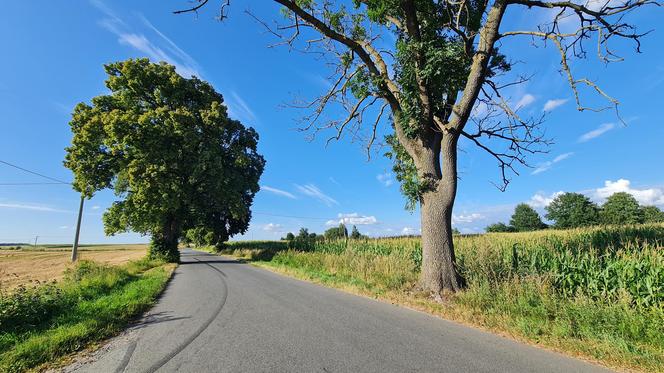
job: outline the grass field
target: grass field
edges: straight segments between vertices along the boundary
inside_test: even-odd
[[[460,271],[469,282],[465,291],[447,296],[443,303],[433,301],[428,295],[417,291],[416,285],[421,261],[420,241],[416,238],[379,239],[319,242],[289,249],[285,242],[236,242],[228,244],[223,253],[244,257],[263,267],[304,279],[401,304],[577,356],[600,362],[610,367],[641,371],[664,371],[664,225],[645,225],[630,227],[608,227],[560,231],[550,230],[526,233],[500,233],[454,237]]]
[[[10,292],[0,292],[0,372],[21,372],[33,369],[42,370],[45,366],[72,352],[82,349],[92,343],[109,337],[120,331],[135,317],[152,305],[170,277],[175,265],[146,259],[144,249],[135,248],[131,250],[109,250],[101,252],[116,256],[116,258],[105,257],[106,263],[87,260],[80,261],[74,266],[60,266],[51,274],[62,278],[56,283],[51,282],[34,286],[18,286]],[[143,259],[128,261],[128,255],[143,257]],[[88,259],[95,257],[96,252],[88,252]],[[40,255],[44,253],[38,252],[31,255]],[[20,260],[30,260],[23,256]],[[61,268],[66,268],[62,274]]]
[[[33,285],[62,279],[65,271],[73,266],[70,261],[71,247],[62,245],[46,245],[37,247],[25,246],[18,250],[10,250],[0,247],[0,291],[10,291],[21,285]],[[112,265],[124,264],[131,260],[136,260],[146,255],[148,245],[85,245],[79,249],[79,260],[91,260]]]

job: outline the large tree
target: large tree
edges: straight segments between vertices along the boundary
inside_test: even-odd
[[[573,228],[588,226],[599,224],[599,209],[597,205],[584,195],[579,193],[572,193],[568,192],[557,196],[546,208],[547,213],[545,218],[554,221],[554,227],[562,229]]]
[[[420,204],[423,255],[420,285],[438,296],[443,290],[456,291],[465,285],[457,270],[452,238],[452,212],[457,190],[457,158],[459,142],[462,138],[486,151],[497,160],[502,177],[499,187],[504,189],[518,164],[526,164],[526,155],[543,150],[540,146],[548,143],[538,128],[542,117],[525,118],[517,106],[506,97],[513,85],[528,80],[521,77],[510,78],[511,61],[497,49],[508,38],[522,38],[524,48],[531,43],[552,44],[559,57],[562,74],[569,83],[579,110],[587,110],[579,98],[584,87],[606,98],[612,107],[618,103],[591,80],[578,77],[572,72],[570,59],[586,57],[585,43],[591,38],[600,59],[608,62],[616,59],[608,42],[615,38],[626,38],[638,44],[640,34],[623,20],[624,14],[648,4],[656,4],[653,0],[593,1],[586,5],[565,1],[521,0],[363,0],[343,1],[319,0],[274,0],[283,7],[285,19],[277,24],[259,19],[258,23],[265,27],[285,45],[321,56],[320,63],[333,67],[332,87],[312,102],[302,102],[298,105],[313,110],[306,118],[308,129],[334,129],[333,139],[339,139],[348,130],[356,137],[365,125],[368,150],[375,142],[382,119],[389,118],[391,130],[387,137],[402,190],[412,205]],[[511,30],[504,24],[507,9],[525,13],[538,9],[549,12],[551,19],[538,28],[527,30]],[[199,12],[209,1],[196,0],[192,6],[175,13]],[[219,18],[227,18],[230,1],[221,0]],[[342,118],[338,113],[339,109],[347,111]],[[333,114],[324,115],[327,108]]]
[[[118,198],[104,214],[105,233],[112,234],[129,230],[152,235],[150,255],[174,261],[180,257],[176,246],[184,230],[197,227],[213,233],[216,240],[225,240],[231,235],[246,231],[251,215],[250,208],[265,162],[256,150],[258,135],[252,128],[246,128],[238,121],[229,119],[221,95],[209,84],[194,77],[186,79],[176,73],[175,67],[165,63],[155,64],[145,59],[130,60],[104,65],[108,77],[105,83],[110,93],[94,97],[91,104],[80,103],[75,107],[70,124],[73,134],[72,144],[67,150],[65,165],[74,172],[74,188],[89,197],[101,189],[112,188]]]
[[[542,221],[539,215],[532,207],[525,203],[521,203],[516,206],[513,214],[510,220],[510,226],[514,228],[517,231],[529,231],[543,229],[547,227]]]
[[[600,221],[604,224],[613,224],[617,225],[622,224],[639,224],[644,222],[644,213],[637,201],[631,194],[624,192],[618,192],[608,197],[606,201],[602,206],[600,212]]]

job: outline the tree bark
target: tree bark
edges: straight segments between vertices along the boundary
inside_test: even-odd
[[[429,179],[430,187],[421,195],[420,202],[422,233],[422,263],[420,279],[420,285],[424,290],[429,291],[438,296],[447,291],[455,292],[465,287],[465,280],[459,275],[456,264],[452,232],[452,213],[457,187],[457,143],[458,137],[450,133],[445,133],[441,142],[440,137],[435,141],[442,145],[427,148],[419,163],[420,179]]]

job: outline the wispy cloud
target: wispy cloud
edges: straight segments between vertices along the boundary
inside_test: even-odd
[[[202,77],[201,71],[199,66],[193,58],[176,45],[173,41],[160,31],[141,14],[138,15],[141,22],[156,38],[151,39],[142,32],[138,31],[118,16],[110,7],[100,0],[92,0],[91,3],[106,16],[99,22],[100,26],[117,36],[120,44],[132,47],[146,56],[155,62],[161,61],[165,61],[175,66],[178,73],[183,76],[188,78],[194,76]]]
[[[536,99],[532,94],[526,94],[516,103],[515,110],[518,110],[527,106],[533,103]]]
[[[602,135],[615,128],[615,124],[613,123],[604,123],[594,130],[588,132],[579,137],[578,141],[581,142],[586,142],[590,140],[598,137]]]
[[[48,206],[36,204],[28,203],[0,203],[0,208],[13,209],[19,209],[36,211],[47,212],[72,213],[71,211],[53,208]]]
[[[337,205],[339,204],[336,200],[322,192],[316,185],[312,184],[308,184],[303,186],[301,185],[295,184],[296,188],[303,194],[319,200],[330,208],[333,205]]]
[[[487,217],[479,213],[472,213],[468,214],[452,215],[452,221],[454,224],[461,223],[470,223],[474,222],[478,220],[485,220],[486,218]]]
[[[559,191],[547,196],[543,193],[537,193],[531,197],[527,204],[534,208],[543,208],[548,206],[555,198],[564,193],[565,192]]]
[[[546,102],[543,107],[543,111],[547,112],[552,111],[560,106],[564,104],[569,100],[567,99],[551,99],[547,101]]]
[[[385,186],[387,187],[391,186],[394,182],[394,179],[392,174],[388,172],[385,173],[377,175],[377,180]]]
[[[281,224],[273,223],[269,223],[265,225],[264,225],[262,229],[268,232],[277,233],[283,233],[283,227]]]
[[[231,91],[229,95],[225,95],[225,103],[228,109],[230,116],[247,122],[254,123],[258,121],[258,119],[255,113],[241,96],[235,91]]]
[[[404,235],[415,235],[419,233],[420,231],[420,229],[412,228],[414,227],[404,227],[401,232]]]
[[[90,208],[93,210],[97,210],[101,208],[99,205],[94,205]]]
[[[338,214],[339,220],[328,220],[325,225],[332,226],[340,224],[351,225],[371,225],[379,223],[375,216],[371,216],[359,215],[358,213],[354,213],[344,214]]]
[[[286,191],[271,187],[266,185],[262,185],[260,189],[277,195],[286,197],[292,199],[296,199],[298,198],[294,195]]]
[[[560,155],[556,157],[552,160],[541,163],[532,173],[534,175],[544,172],[550,169],[553,165],[566,159],[570,157],[574,154],[573,152],[569,152]]]

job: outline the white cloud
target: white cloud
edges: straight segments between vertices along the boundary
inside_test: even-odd
[[[303,194],[319,200],[330,208],[333,205],[337,205],[339,204],[336,200],[329,196],[323,193],[316,185],[312,184],[308,184],[303,186],[295,184],[296,188]]]
[[[265,225],[264,225],[262,229],[269,232],[277,233],[281,233],[283,230],[283,226],[280,224],[273,223],[269,223]]]
[[[529,94],[526,94],[516,103],[515,110],[518,110],[527,106],[533,103],[536,99],[533,95]]]
[[[99,205],[94,205],[90,208],[93,210],[97,210],[101,208]]]
[[[292,199],[297,199],[297,197],[290,193],[286,191],[275,188],[269,187],[271,186],[262,185],[260,189],[277,195],[286,197]]]
[[[564,104],[569,100],[567,99],[552,99],[547,101],[546,101],[545,105],[544,103],[543,111],[551,111]]]
[[[67,229],[70,227],[66,225],[62,225],[64,226],[60,226],[59,229]]]
[[[350,225],[370,225],[377,224],[378,222],[375,216],[368,216],[360,215],[357,213],[344,214],[340,213],[338,216],[339,220],[328,220],[325,224],[329,226],[333,226],[341,224]]]
[[[404,235],[414,235],[419,233],[420,231],[420,230],[415,228],[409,227],[404,227],[401,232]]]
[[[626,179],[620,179],[616,181],[606,180],[603,187],[596,189],[593,193],[594,198],[602,200],[607,198],[615,193],[624,192],[631,194],[641,205],[664,205],[664,189],[657,188],[641,189],[636,189],[631,187],[631,182]]]
[[[230,94],[225,96],[225,103],[228,109],[230,116],[240,119],[244,121],[255,123],[257,121],[257,117],[255,113],[241,96],[235,91],[231,91]]]
[[[392,185],[394,182],[393,176],[391,173],[387,172],[386,173],[377,175],[377,180],[385,186],[387,187]]]
[[[553,160],[544,162],[539,165],[532,173],[534,175],[544,172],[550,169],[553,165],[566,159],[570,157],[574,154],[573,152],[569,152],[560,155],[554,158]]]
[[[542,208],[546,207],[557,197],[564,193],[563,191],[559,191],[547,196],[542,193],[537,193],[531,197],[527,204],[534,208]]]
[[[598,137],[615,128],[615,124],[613,123],[605,123],[603,124],[602,124],[596,129],[588,132],[579,137],[578,141],[581,142],[586,142],[590,140]]]
[[[478,220],[483,220],[487,218],[483,215],[478,213],[470,213],[472,214],[468,214],[454,215],[452,216],[452,220],[453,224],[462,223],[471,223]]]
[[[117,36],[120,44],[132,47],[151,59],[154,62],[165,61],[175,66],[178,73],[184,77],[190,78],[193,75],[201,77],[200,68],[194,59],[180,48],[169,38],[160,31],[153,25],[141,14],[138,15],[142,22],[156,37],[157,42],[150,39],[142,33],[133,31],[135,30],[119,17],[101,0],[93,0],[92,3],[95,7],[104,13],[106,17],[98,23],[103,27],[103,28]]]
[[[71,211],[59,209],[57,209],[42,205],[27,203],[0,203],[0,208],[15,209],[20,209],[36,211],[48,212],[52,212],[71,213]]]
[[[588,8],[594,11],[598,11],[605,7],[614,7],[624,5],[626,1],[624,0],[588,0],[585,4],[587,8]]]

